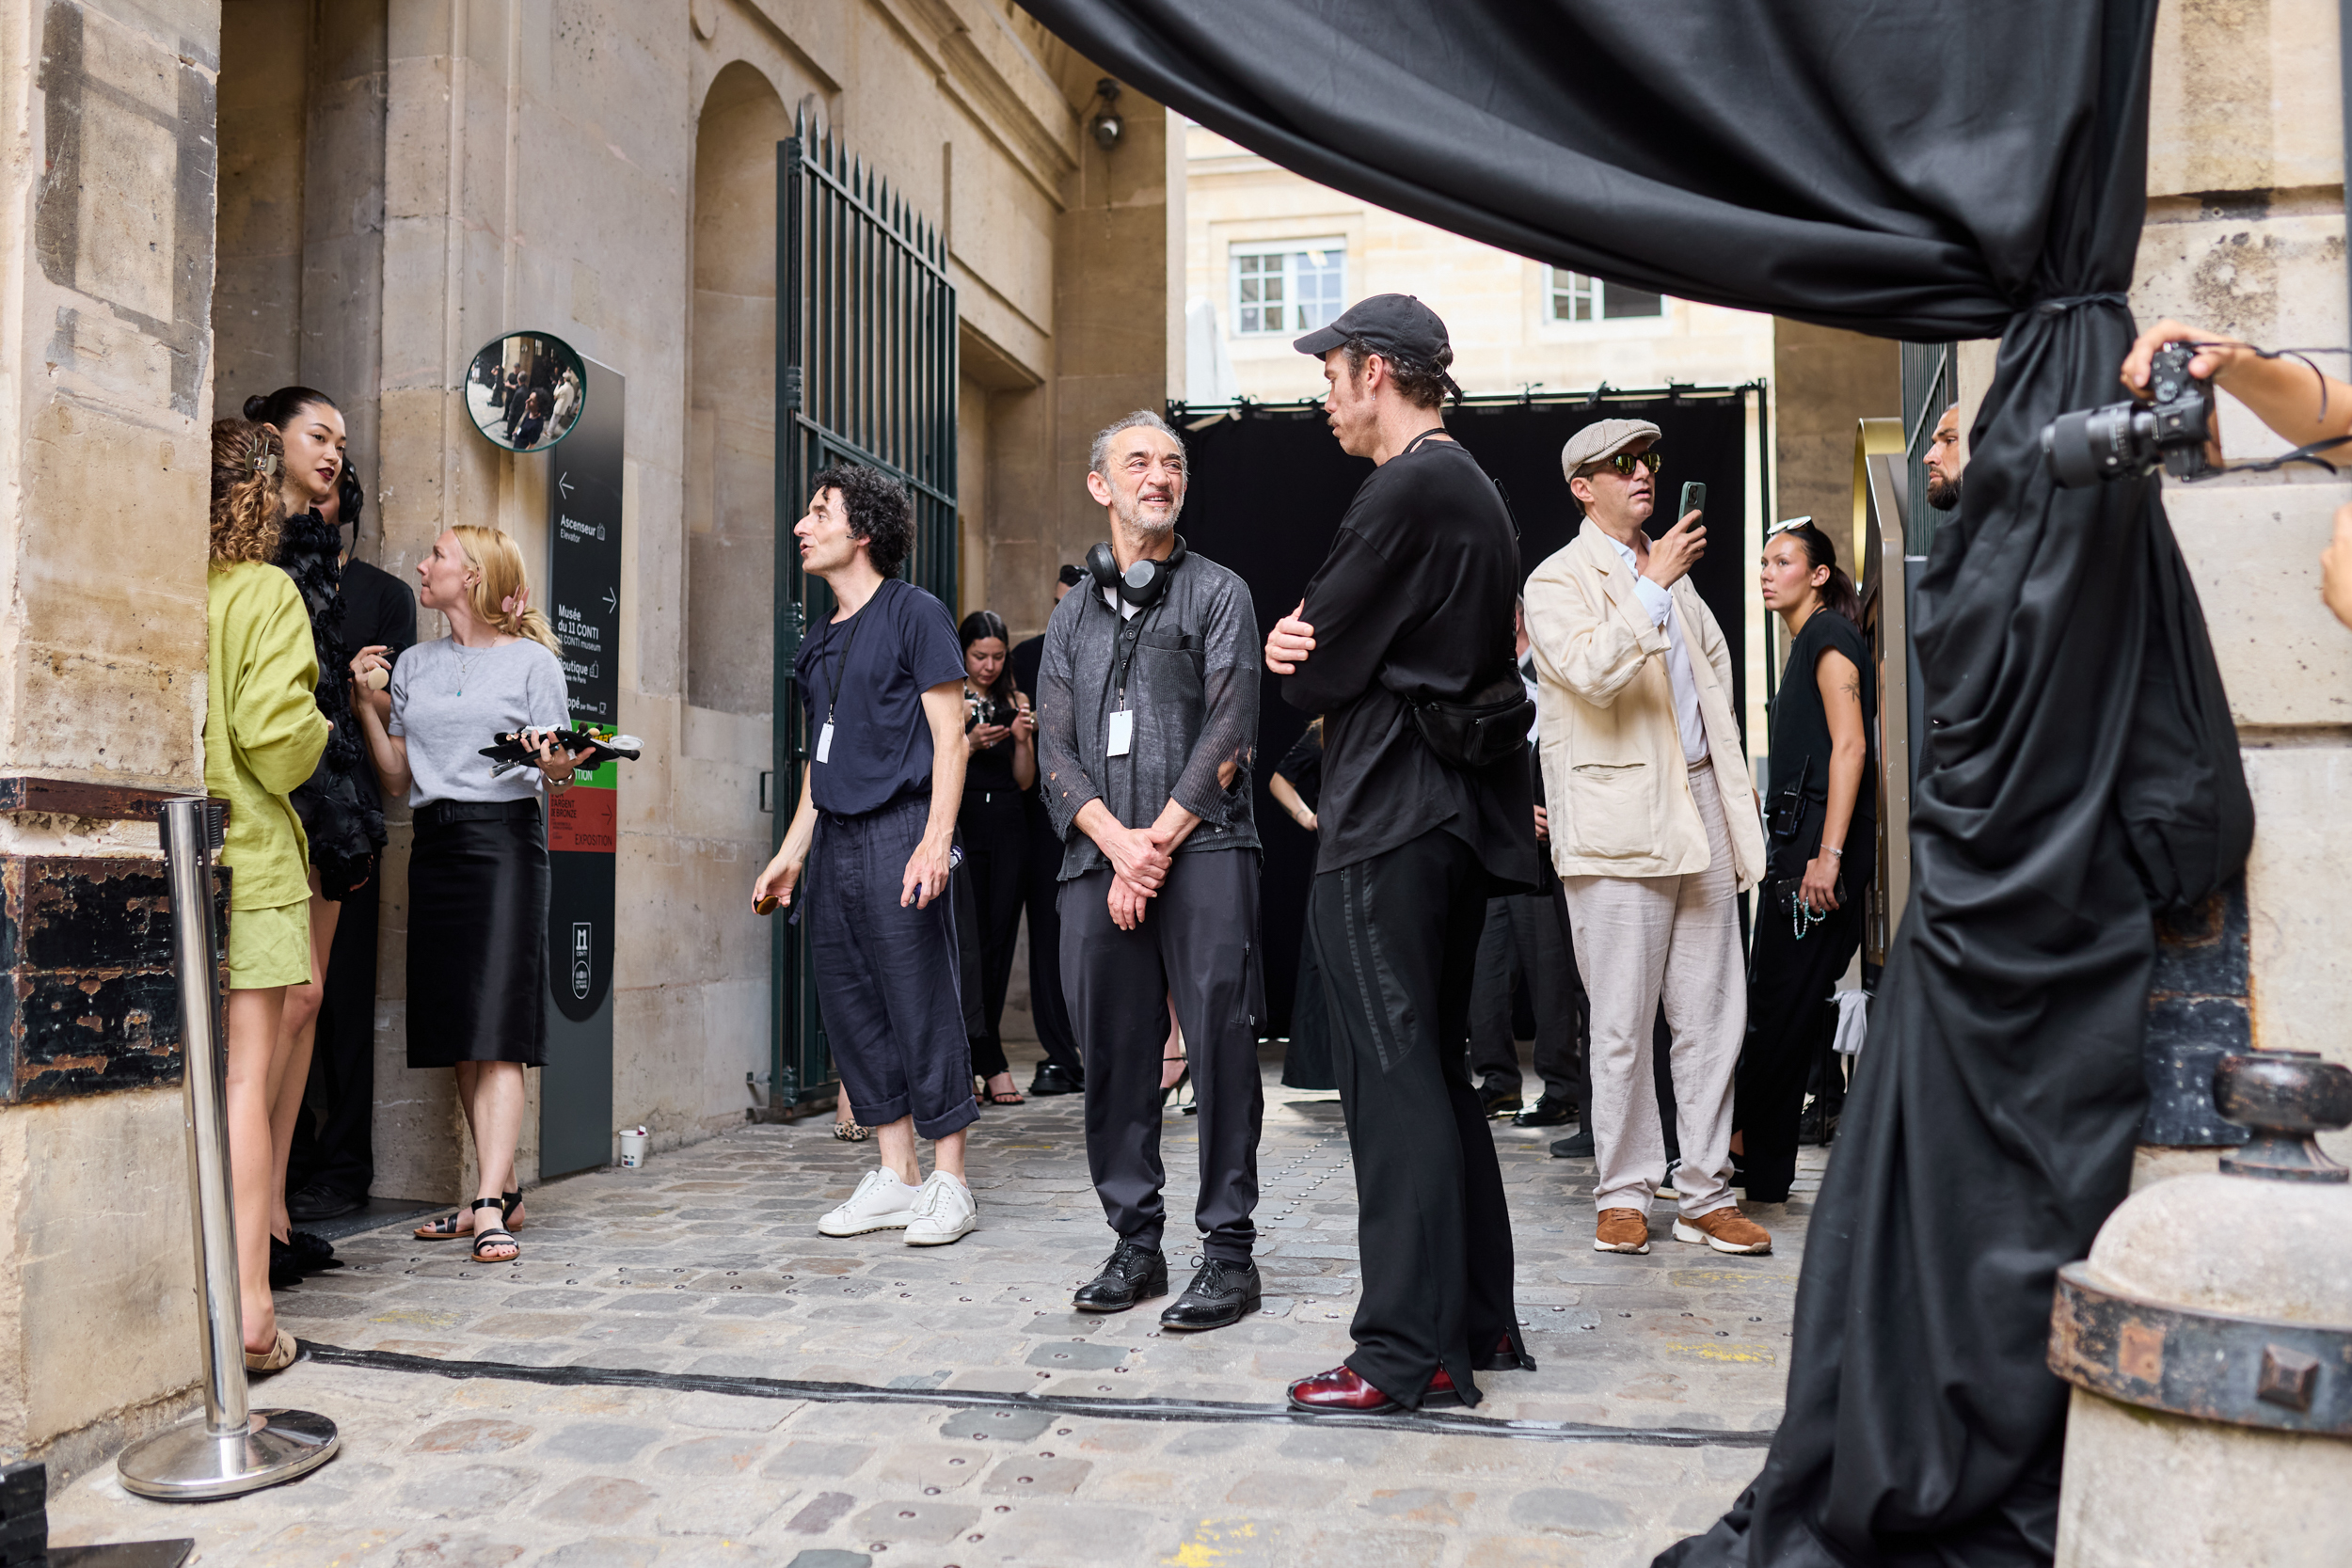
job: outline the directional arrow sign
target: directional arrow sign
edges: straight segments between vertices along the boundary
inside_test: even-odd
[[[568,479],[568,473],[559,475],[559,489],[562,495],[565,499],[569,499],[572,493],[572,487]]]
[[[616,591],[609,587],[603,600],[609,612],[617,613],[617,597]]]

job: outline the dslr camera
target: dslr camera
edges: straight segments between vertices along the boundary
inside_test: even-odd
[[[1017,714],[1016,705],[1010,700],[991,696],[984,696],[968,689],[964,697],[967,712],[966,734],[984,724],[1009,727]]]
[[[2214,391],[2209,383],[2189,373],[2197,344],[2174,341],[2159,347],[2153,356],[2148,403],[2131,401],[2062,414],[2042,429],[2040,441],[2058,484],[2071,488],[2150,473],[2160,464],[2172,478],[2192,482],[2217,470],[2207,461],[2207,446],[2217,435]]]

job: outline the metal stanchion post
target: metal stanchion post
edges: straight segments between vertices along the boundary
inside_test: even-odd
[[[336,1424],[316,1413],[283,1409],[249,1410],[244,1358],[240,1289],[225,1109],[226,1038],[219,985],[220,942],[214,911],[212,866],[225,819],[219,804],[197,796],[167,801],[158,812],[173,914],[175,956],[181,1000],[194,1231],[199,1260],[204,1414],[127,1448],[117,1462],[121,1483],[134,1494],[165,1500],[199,1500],[233,1496],[294,1479],[324,1464],[340,1447]]]

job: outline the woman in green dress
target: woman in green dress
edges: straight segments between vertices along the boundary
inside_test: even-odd
[[[273,1372],[293,1361],[295,1343],[277,1323],[268,1280],[275,1163],[269,1090],[288,989],[311,977],[308,855],[304,831],[287,795],[311,776],[331,731],[315,700],[318,668],[309,613],[293,579],[273,562],[284,516],[278,485],[283,446],[269,428],[245,420],[223,420],[213,429],[208,590],[208,692],[203,757],[207,792],[230,805],[221,863],[231,869],[226,1103],[245,1345],[249,1370]]]

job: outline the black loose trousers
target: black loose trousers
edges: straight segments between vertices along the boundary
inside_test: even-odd
[[[1454,833],[1437,828],[1385,852],[1316,876],[1310,897],[1308,929],[1325,977],[1336,1072],[1357,1179],[1362,1287],[1347,1366],[1400,1404],[1418,1409],[1429,1379],[1442,1366],[1467,1404],[1479,1402],[1472,1370],[1533,1367],[1516,1322],[1512,1241],[1505,1195],[1491,1134],[1464,1065],[1475,958],[1490,884],[1475,850]]]
[[[1863,935],[1864,897],[1856,893],[1797,940],[1782,890],[1794,883],[1768,882],[1751,951],[1748,984],[1748,1024],[1735,1080],[1734,1128],[1741,1133],[1746,1194],[1751,1202],[1786,1202],[1796,1168],[1799,1125],[1808,1077],[1826,1036],[1836,1029],[1832,990],[1851,961]]]
[[[1090,1174],[1112,1227],[1122,1239],[1158,1250],[1164,1232],[1161,1069],[1172,995],[1199,1106],[1200,1185],[1195,1216],[1207,1258],[1246,1264],[1252,1255],[1263,1097],[1256,1053],[1255,1014],[1263,1008],[1254,943],[1258,927],[1259,856],[1255,848],[1178,852],[1138,927],[1125,932],[1113,924],[1106,906],[1113,872],[1101,866],[1060,884],[1061,967],[1070,1011],[1084,1053],[1086,1133]]]

